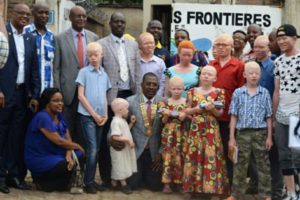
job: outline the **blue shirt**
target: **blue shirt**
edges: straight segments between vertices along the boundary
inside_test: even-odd
[[[260,86],[257,87],[256,93],[252,96],[249,95],[246,86],[242,86],[244,87],[239,88],[234,91],[229,109],[229,114],[237,116],[237,122],[236,129],[253,128],[267,128],[266,119],[272,116],[272,103],[270,95],[267,89]]]
[[[272,58],[268,58],[268,59],[262,62],[260,62],[256,61],[259,63],[261,70],[261,74],[260,83],[259,81],[260,86],[264,87],[265,88],[269,91],[271,97],[271,99],[274,91],[275,78],[274,75],[274,62],[270,59]]]
[[[30,123],[27,130],[25,141],[25,149],[24,156],[25,162],[29,170],[31,171],[32,175],[37,176],[54,168],[61,161],[65,160],[66,150],[60,147],[49,140],[39,129],[43,128],[51,132],[56,132],[61,137],[65,139],[67,131],[67,126],[66,122],[61,113],[58,114],[59,123],[55,124],[51,117],[46,111],[42,110],[36,114]]]
[[[98,115],[103,116],[107,116],[107,91],[111,88],[111,84],[107,74],[101,66],[99,71],[91,65],[88,65],[80,70],[77,77],[76,82],[80,85],[84,87],[84,94],[89,103],[93,109]],[[78,107],[78,112],[83,115],[88,116],[90,116],[90,114],[85,108],[80,101]]]
[[[24,29],[26,33],[30,33],[36,36],[36,41],[38,60],[39,68],[39,72],[41,80],[41,94],[45,88],[53,87],[53,64],[55,48],[54,34],[48,29],[45,26],[45,34],[41,35],[36,28],[34,23],[30,23],[32,24],[27,25]]]
[[[166,69],[166,67],[164,61],[158,57],[153,55],[151,59],[149,61],[145,61],[142,57],[141,60],[141,77],[143,77],[145,73],[151,72],[155,74],[160,82],[159,85],[160,86],[157,94],[161,96],[163,96],[164,92],[165,78],[164,72]]]

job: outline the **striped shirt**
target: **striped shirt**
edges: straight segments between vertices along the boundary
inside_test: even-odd
[[[1,31],[0,34],[0,69],[3,68],[6,63],[8,57],[9,51],[8,39],[7,38]]]
[[[260,86],[257,87],[256,93],[252,96],[249,95],[246,86],[242,86],[244,87],[239,88],[234,91],[233,95],[229,109],[229,114],[237,116],[237,122],[236,129],[255,128],[267,128],[266,119],[272,116],[272,103],[270,95],[267,89]]]

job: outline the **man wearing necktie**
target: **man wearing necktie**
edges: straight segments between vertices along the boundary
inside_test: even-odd
[[[102,142],[100,148],[99,165],[100,167],[101,177],[105,184],[110,184],[110,174],[111,168],[110,163],[110,156],[109,149],[107,143],[106,136],[108,132],[113,113],[110,108],[110,104],[114,98],[118,97],[122,98],[126,98],[140,91],[141,76],[140,67],[140,58],[138,46],[136,42],[128,39],[124,37],[124,33],[126,24],[125,16],[121,13],[117,12],[112,14],[110,20],[109,25],[111,29],[111,34],[103,38],[98,41],[103,47],[103,55],[102,64],[110,79],[112,87],[108,94],[108,121],[105,126],[103,133]]]
[[[86,11],[80,6],[75,6],[71,8],[69,18],[71,22],[72,27],[68,29],[64,32],[56,36],[55,35],[56,50],[55,48],[54,67],[53,71],[54,79],[54,86],[60,89],[64,97],[64,115],[66,118],[71,135],[74,140],[82,144],[80,133],[81,133],[81,129],[78,117],[77,110],[78,103],[77,92],[77,87],[75,82],[79,69],[87,65],[86,52],[86,47],[89,42],[97,41],[98,36],[92,32],[85,29],[84,27],[86,23],[87,18]]]

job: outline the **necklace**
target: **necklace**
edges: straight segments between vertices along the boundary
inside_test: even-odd
[[[146,131],[145,135],[149,137],[153,135],[152,126],[153,119],[156,113],[157,109],[157,105],[156,98],[154,98],[154,100],[151,104],[151,118],[150,120],[148,119],[145,107],[146,106],[145,104],[143,95],[141,95],[140,102],[140,108],[142,115],[145,127],[146,127]]]

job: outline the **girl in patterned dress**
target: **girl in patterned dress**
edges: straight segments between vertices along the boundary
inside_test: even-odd
[[[162,140],[161,151],[163,162],[162,182],[164,186],[163,192],[168,193],[172,192],[170,184],[176,184],[181,189],[183,166],[183,147],[185,127],[184,124],[185,117],[186,99],[181,96],[184,89],[184,85],[182,79],[178,77],[171,78],[169,83],[170,85],[169,90],[172,96],[164,102],[160,102],[160,108],[162,111],[162,121],[164,125],[162,132]]]
[[[187,148],[184,161],[183,182],[183,191],[190,193],[203,193],[213,196],[226,195],[228,192],[228,181],[222,143],[219,131],[219,126],[216,117],[221,115],[223,111],[222,106],[224,103],[224,91],[221,89],[212,87],[213,82],[216,80],[216,71],[214,67],[210,66],[206,66],[202,70],[200,77],[201,86],[190,89],[187,96],[187,105],[186,114],[191,116],[191,124],[187,137]]]

